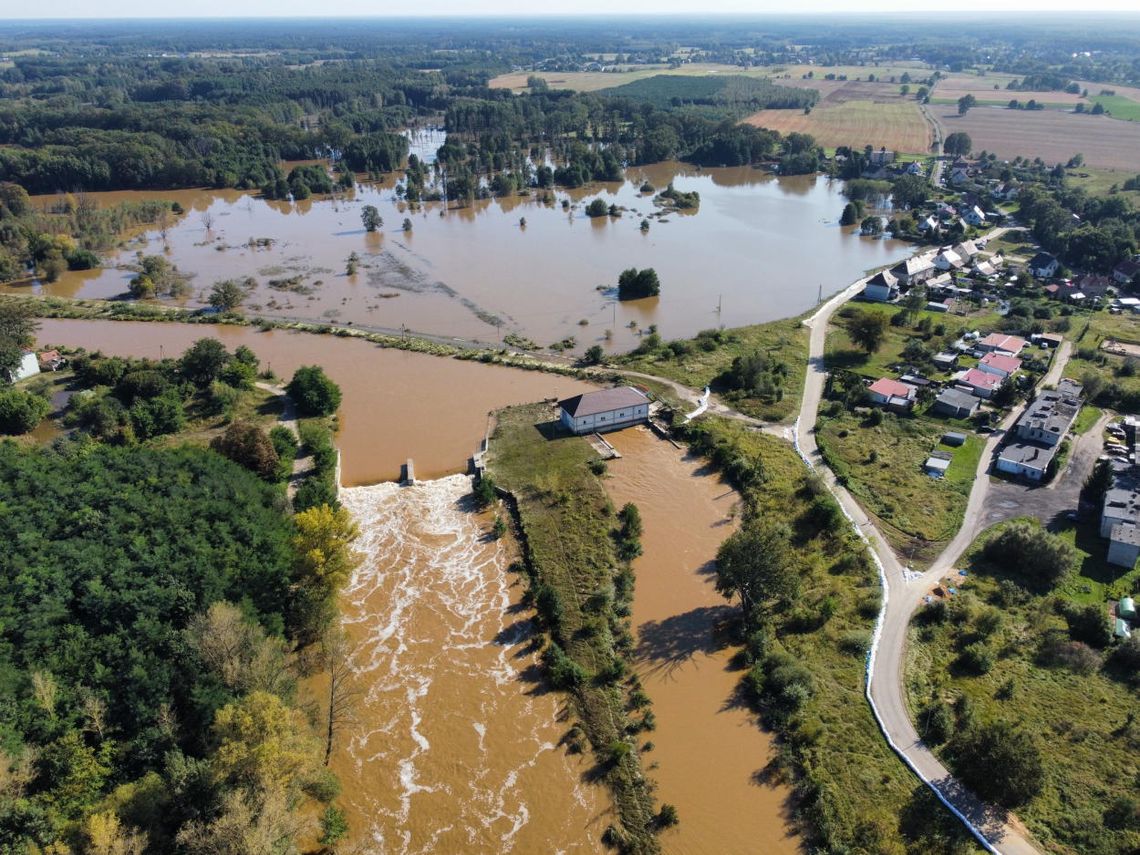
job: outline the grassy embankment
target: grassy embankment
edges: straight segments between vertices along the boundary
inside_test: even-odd
[[[696,390],[709,385],[729,404],[742,412],[760,419],[778,422],[791,421],[798,411],[807,365],[808,333],[802,322],[806,314],[798,317],[719,332],[710,331],[690,340],[662,343],[655,347],[647,338],[638,350],[619,360],[622,367],[674,380]],[[778,389],[761,393],[754,389],[733,389],[718,378],[731,368],[736,358],[764,354],[773,366],[781,363],[785,367],[775,374]]]
[[[791,544],[802,582],[798,605],[774,615],[763,642],[751,636],[741,656],[753,664],[748,682],[763,719],[779,733],[779,756],[772,773],[789,775],[795,789],[796,817],[809,844],[823,851],[914,853],[975,851],[962,827],[909,772],[886,745],[863,695],[865,659],[880,601],[879,580],[863,545],[828,494],[787,444],[730,420],[706,417],[684,430],[695,449],[709,456],[733,480],[745,499],[746,516],[786,522],[792,529]]]
[[[1001,526],[981,534],[962,565],[970,567],[970,575],[956,582],[961,593],[946,609],[920,613],[911,629],[907,666],[907,690],[912,714],[937,701],[953,705],[958,698],[967,698],[972,717],[982,724],[1000,720],[1018,722],[1035,735],[1044,766],[1044,790],[1016,813],[1049,852],[1112,855],[1135,852],[1140,844],[1140,816],[1137,811],[1137,754],[1140,749],[1140,725],[1136,721],[1136,686],[1129,687],[1107,661],[1106,651],[1073,642],[1061,610],[1067,604],[1105,606],[1107,599],[1140,588],[1140,570],[1128,574],[1103,562],[1106,545],[1093,522],[1070,526],[1059,533],[1077,548],[1077,570],[1053,593],[1037,593],[1013,567],[993,566],[980,556],[981,547]],[[993,653],[993,667],[983,675],[964,667],[960,657],[964,648],[980,642]]]
[[[627,562],[620,561],[613,534],[618,520],[601,484],[589,467],[598,456],[585,439],[561,434],[549,406],[533,405],[500,410],[490,446],[489,472],[497,485],[510,491],[515,498],[526,558],[530,597],[551,640],[544,658],[552,684],[570,691],[578,718],[597,759],[595,773],[611,787],[619,820],[606,836],[633,854],[658,852],[651,789],[641,770],[636,739],[641,717],[629,714],[641,705],[638,681],[627,664],[633,641],[627,622],[634,578]],[[571,746],[582,740],[574,729],[566,739]]]
[[[157,322],[256,327],[263,330],[274,329],[365,340],[382,347],[425,353],[431,355],[559,374],[604,382],[620,379],[601,369],[590,369],[510,352],[508,348],[467,347],[414,336],[400,336],[353,327],[314,322],[286,321],[237,313],[221,314],[202,314],[197,311],[158,304],[129,301],[73,300],[58,297],[30,298],[0,295],[0,299],[12,300],[30,306],[38,318]]]

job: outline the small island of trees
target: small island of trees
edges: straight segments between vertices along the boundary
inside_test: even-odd
[[[618,299],[623,301],[658,296],[660,292],[660,282],[655,270],[651,268],[640,269],[630,268],[620,274],[618,284]]]

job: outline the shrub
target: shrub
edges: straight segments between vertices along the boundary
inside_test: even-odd
[[[300,414],[306,416],[324,416],[333,414],[340,405],[342,396],[339,386],[329,378],[320,366],[303,366],[297,370],[287,387],[287,391],[294,401]]]
[[[278,473],[280,459],[269,436],[254,423],[239,422],[230,425],[223,434],[215,438],[210,445],[213,450],[253,472],[263,479],[269,481],[275,480]]]
[[[1026,575],[1044,587],[1052,587],[1070,572],[1076,559],[1076,552],[1074,547],[1059,537],[1044,530],[1038,524],[1028,521],[1019,521],[1011,524],[987,542],[983,550],[983,557],[991,563],[1011,569],[1027,568]]]
[[[1080,608],[1070,608],[1065,615],[1071,638],[1076,641],[1083,642],[1093,647],[1104,648],[1111,642],[1112,635],[1108,617],[1103,607],[1097,603]]]
[[[554,688],[561,690],[568,690],[578,687],[585,681],[586,675],[580,665],[571,659],[559,645],[552,642],[543,653],[543,662],[546,667],[549,681]]]
[[[1006,722],[995,722],[985,726],[973,726],[961,733],[952,743],[952,753],[955,759],[955,770],[969,787],[982,798],[1009,808],[1015,808],[1025,804],[1041,792],[1045,776],[1040,751],[1030,734]]]
[[[944,702],[938,701],[929,705],[922,710],[919,717],[919,727],[923,740],[929,744],[935,745],[945,743],[953,734],[955,722],[953,712],[950,706]]]
[[[663,803],[656,817],[656,824],[662,828],[674,827],[679,821],[678,811],[674,805],[667,803]]]
[[[34,429],[51,410],[50,403],[42,397],[19,389],[0,389],[0,434],[18,435],[27,433]]]
[[[961,668],[975,674],[980,675],[988,673],[992,669],[995,662],[995,656],[988,646],[981,642],[974,642],[963,649],[958,658],[958,663]]]

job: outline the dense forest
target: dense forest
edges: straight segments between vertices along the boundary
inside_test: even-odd
[[[324,470],[334,465],[335,453],[318,418],[307,424],[302,437],[318,471],[289,502],[283,486],[299,443],[283,426],[270,432],[226,414],[256,375],[258,360],[246,347],[231,354],[215,339],[201,339],[177,359],[156,361],[72,354],[73,391],[63,420],[73,431],[47,448],[0,443],[0,531],[7,547],[0,559],[0,853],[289,853],[308,840],[331,844],[345,833],[344,817],[334,803],[340,784],[326,768],[334,731],[298,691],[299,679],[345,653],[335,627],[336,596],[356,561],[349,545],[356,531],[325,482]],[[290,385],[307,414],[319,417],[335,410],[340,391],[317,368],[307,368]],[[171,445],[171,437],[205,416],[230,422],[208,448]],[[12,396],[35,399],[38,393],[16,388],[0,396],[0,416],[11,411]],[[21,434],[47,413],[45,404],[28,423],[13,426],[0,418],[0,431]],[[4,328],[16,336],[28,325],[6,305]]]

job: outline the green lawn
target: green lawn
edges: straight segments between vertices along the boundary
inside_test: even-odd
[[[1112,117],[1129,121],[1140,121],[1140,103],[1126,97],[1117,95],[1110,96],[1102,95],[1088,98],[1091,102],[1102,105]]]
[[[1077,436],[1082,435],[1088,431],[1097,421],[1101,417],[1102,411],[1096,407],[1089,405],[1085,405],[1081,410],[1073,425],[1072,433]]]
[[[1140,326],[1134,316],[1125,314],[1114,315],[1101,311],[1073,319],[1074,343],[1071,358],[1064,371],[1065,376],[1085,383],[1091,376],[1106,392],[1097,402],[1111,406],[1117,406],[1122,396],[1129,396],[1129,401],[1140,395],[1140,371],[1135,359],[1129,360],[1122,356],[1108,353],[1100,348],[1105,339],[1140,342]]]
[[[808,343],[808,329],[801,324],[804,316],[728,330],[720,334],[720,343],[708,335],[676,344],[679,355],[666,344],[644,353],[633,353],[619,361],[623,367],[668,378],[698,390],[711,383],[733,407],[755,417],[776,422],[792,420],[798,411],[806,370]],[[771,360],[783,363],[786,369],[778,396],[761,397],[743,390],[723,390],[717,387],[715,380],[730,367],[736,357],[758,353],[767,354]]]
[[[984,333],[1002,329],[1005,320],[993,311],[978,311],[966,316],[922,310],[914,314],[911,324],[907,326],[891,326],[888,320],[902,310],[901,306],[873,303],[856,303],[842,309],[834,316],[825,347],[825,362],[829,369],[846,369],[871,379],[883,377],[897,377],[898,373],[891,367],[903,361],[903,351],[911,340],[920,340],[932,354],[945,349],[965,331],[978,330]],[[847,323],[859,312],[882,315],[888,319],[885,336],[878,350],[869,354],[853,343],[847,333]],[[926,376],[938,380],[948,379],[950,375],[927,366]],[[915,328],[924,318],[930,318],[931,332],[923,332]]]
[[[902,417],[886,413],[880,425],[872,426],[861,416],[846,411],[833,418],[821,418],[816,437],[830,467],[869,513],[876,517],[890,543],[908,561],[917,565],[930,562],[959,529],[984,443],[981,437],[969,435],[966,444],[955,449],[939,442],[947,429],[946,423],[920,417]],[[943,478],[933,478],[923,471],[924,462],[934,450],[953,453],[952,464]]]
[[[1069,643],[1067,624],[1055,607],[1055,595],[1031,593],[1008,581],[1007,568],[990,566],[979,558],[978,548],[995,530],[984,532],[969,552],[969,576],[955,581],[960,593],[941,622],[924,620],[921,612],[911,629],[907,666],[907,688],[912,714],[934,700],[952,703],[959,697],[968,697],[975,719],[983,723],[1001,719],[1020,723],[1037,738],[1045,768],[1043,792],[1016,813],[1047,851],[1077,855],[1124,855],[1140,848],[1140,826],[1128,831],[1108,826],[1103,814],[1117,796],[1136,798],[1140,724],[1133,720],[1137,707],[1136,690],[1101,666],[1106,653],[1085,648],[1081,663],[1044,653],[1052,645]],[[1104,541],[1095,537],[1095,526],[1068,530],[1063,536],[1075,538],[1079,550],[1078,571],[1059,591],[1061,598],[1106,604],[1106,595],[1129,584],[1105,585]],[[980,641],[996,655],[992,671],[979,675],[966,672],[955,662],[963,646]],[[1140,573],[1132,572],[1130,585],[1134,590],[1140,582]]]

